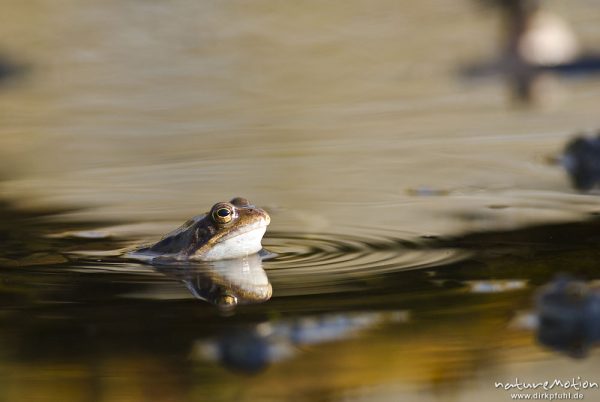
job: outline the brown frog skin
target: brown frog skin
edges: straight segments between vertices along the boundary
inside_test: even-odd
[[[208,213],[194,217],[153,245],[141,248],[129,255],[134,258],[185,261],[191,260],[210,261],[225,259],[240,258],[257,252],[262,249],[261,240],[270,222],[270,217],[265,211],[252,205],[246,198],[237,197],[228,202],[220,202],[215,204]]]

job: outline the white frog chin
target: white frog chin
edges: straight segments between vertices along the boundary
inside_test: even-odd
[[[266,231],[266,226],[260,226],[260,227],[222,241],[217,243],[207,252],[200,255],[194,256],[194,258],[206,261],[213,261],[217,260],[239,258],[259,252],[262,248],[261,240]]]

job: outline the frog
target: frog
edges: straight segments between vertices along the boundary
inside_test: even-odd
[[[178,228],[164,236],[156,243],[139,248],[127,256],[153,262],[188,261],[212,261],[241,258],[262,251],[262,239],[270,222],[270,216],[266,211],[253,205],[246,198],[236,197],[227,202],[218,202],[212,206],[209,212],[193,217]]]

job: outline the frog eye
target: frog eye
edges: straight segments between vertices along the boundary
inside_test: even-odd
[[[222,224],[230,223],[233,218],[234,213],[232,207],[227,205],[221,205],[213,209],[212,216],[213,220],[217,223]]]

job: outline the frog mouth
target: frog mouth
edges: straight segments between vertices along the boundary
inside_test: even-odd
[[[272,222],[268,215],[267,216],[256,221],[243,227],[243,228],[236,231],[232,233],[229,233],[219,239],[216,243],[217,244],[233,239],[240,236],[244,236],[252,232],[262,229],[266,230],[267,226]]]
[[[243,229],[234,233],[225,236],[215,243],[212,248],[202,255],[202,259],[207,261],[225,259],[239,258],[256,253],[262,249],[261,241],[265,233],[270,220],[267,217],[249,225]]]

